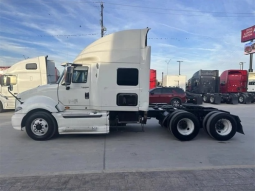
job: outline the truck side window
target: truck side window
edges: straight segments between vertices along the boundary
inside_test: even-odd
[[[86,70],[74,70],[72,78],[72,82],[75,83],[87,83],[87,81],[88,71]]]
[[[117,71],[117,84],[123,86],[137,86],[138,84],[138,77],[139,73],[138,69],[134,68],[118,68]]]
[[[29,70],[36,70],[37,68],[37,64],[35,63],[30,63],[26,64],[26,69]]]

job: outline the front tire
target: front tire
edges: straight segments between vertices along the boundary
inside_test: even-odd
[[[200,125],[198,119],[192,113],[186,112],[179,112],[175,114],[170,121],[169,126],[170,129],[172,133],[175,137],[181,141],[189,141],[195,138],[198,134],[200,129]]]
[[[0,113],[4,112],[3,111],[3,106],[1,101],[0,103]]]
[[[26,131],[29,137],[35,140],[40,141],[46,140],[51,138],[57,135],[58,134],[57,129],[57,125],[52,115],[49,113],[43,111],[39,111],[34,113],[29,116],[26,122]]]

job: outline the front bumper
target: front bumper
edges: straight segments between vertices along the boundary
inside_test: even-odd
[[[18,113],[14,113],[14,114],[11,119],[12,125],[13,128],[17,130],[21,130],[22,129],[21,124],[22,121],[25,116],[25,114]]]

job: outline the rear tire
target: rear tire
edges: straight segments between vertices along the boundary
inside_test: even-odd
[[[171,103],[170,103],[172,106],[177,108],[180,107],[181,103],[181,101],[180,100],[175,98],[176,99],[171,100]]]
[[[164,117],[166,118],[162,121],[161,126],[169,129],[170,130],[168,127],[169,127],[169,123],[172,117],[177,113],[182,112],[187,112],[183,110],[175,110],[175,111],[171,113],[166,117]]]
[[[4,111],[3,108],[2,102],[0,102],[0,113],[2,113]]]
[[[215,99],[214,95],[210,95],[210,96],[209,100],[211,104],[215,103]]]
[[[208,97],[206,95],[202,95],[204,96],[201,98],[203,98],[203,102],[208,103]]]
[[[198,120],[194,114],[187,112],[179,112],[175,114],[170,121],[169,126],[170,129],[172,133],[175,137],[181,141],[189,141],[195,138],[198,134],[200,129],[200,125]]]
[[[26,122],[26,131],[29,137],[35,140],[40,141],[46,140],[58,135],[58,132],[57,125],[52,115],[46,112],[42,111],[39,111],[34,113],[29,116]]]
[[[219,113],[215,113],[209,117],[206,127],[209,135],[213,138],[220,141],[226,141],[232,138],[235,134],[237,130],[237,124],[234,118],[230,115],[226,113],[220,112]]]
[[[244,104],[245,97],[243,96],[245,95],[240,95],[238,98],[238,102],[242,104]]]
[[[203,128],[205,132],[209,135],[209,134],[206,127],[207,122],[210,116],[214,114],[220,112],[218,111],[212,111],[210,112],[204,117],[203,122]]]

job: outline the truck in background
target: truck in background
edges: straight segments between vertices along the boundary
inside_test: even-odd
[[[67,63],[58,83],[51,85],[46,85],[31,89],[21,93],[16,96],[16,103],[15,112],[12,117],[12,125],[14,129],[19,130],[25,128],[28,136],[33,139],[40,141],[50,139],[60,134],[106,134],[110,132],[110,127],[130,123],[141,124],[142,130],[148,119],[153,117],[157,119],[160,125],[169,129],[176,138],[182,141],[188,141],[194,139],[198,134],[201,127],[205,128],[208,135],[217,140],[224,141],[231,139],[237,132],[244,134],[240,120],[238,116],[230,114],[229,112],[212,108],[205,108],[200,106],[186,105],[179,109],[169,105],[165,105],[161,107],[157,105],[149,105],[149,91],[151,47],[147,45],[147,35],[149,28],[144,29],[124,30],[102,37],[86,47],[75,59],[73,63]],[[9,76],[7,80],[8,89],[10,93],[14,90],[11,84],[11,77]]]
[[[185,92],[186,90],[186,76],[182,75],[165,75],[163,78],[163,86],[166,87],[177,87],[182,88]]]
[[[251,98],[252,98],[251,102],[255,102],[255,72],[249,72],[248,75],[248,86],[247,91]]]
[[[6,69],[1,71],[0,82],[0,112],[6,109],[15,109],[15,100],[12,95],[8,92],[8,88],[6,84],[7,77],[10,77],[13,88],[13,94],[16,95],[27,90],[34,88],[40,85],[51,84],[56,82],[59,76],[59,72],[55,66],[54,61],[46,59],[49,56],[40,56],[20,61],[11,66],[6,68]]]
[[[240,103],[246,103],[246,104],[251,102],[251,96],[247,93],[248,75],[247,70],[229,70],[223,71],[219,77],[219,70],[199,70],[193,75],[191,79],[188,80],[188,84],[187,91],[193,94],[201,94],[204,102],[208,103],[213,103],[218,104],[222,102],[235,104]]]
[[[157,84],[156,74],[156,70],[152,69],[150,69],[150,89],[156,88]]]

